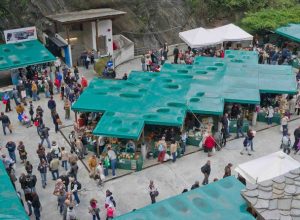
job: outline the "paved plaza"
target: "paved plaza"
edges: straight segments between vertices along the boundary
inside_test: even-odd
[[[208,159],[207,154],[202,151],[197,152],[187,155],[177,160],[175,164],[168,162],[151,167],[138,172],[134,172],[121,177],[121,171],[117,171],[117,178],[112,179],[105,183],[103,187],[99,187],[94,180],[90,179],[88,171],[82,163],[78,161],[79,169],[78,180],[82,183],[83,189],[79,196],[81,200],[80,205],[75,208],[77,215],[79,219],[92,219],[92,217],[88,212],[88,206],[91,198],[97,198],[100,207],[101,219],[105,219],[104,201],[105,197],[105,192],[108,188],[112,191],[117,204],[117,215],[123,214],[150,204],[151,201],[148,192],[148,188],[149,180],[154,180],[155,185],[159,191],[158,201],[162,200],[181,193],[184,188],[190,188],[193,183],[197,180],[202,181],[203,176],[199,169]],[[35,127],[26,128],[20,125],[17,119],[17,114],[14,108],[15,106],[12,100],[13,112],[8,113],[13,125],[13,134],[3,135],[2,130],[0,133],[0,140],[1,146],[5,145],[7,141],[11,140],[17,142],[23,140],[28,154],[28,160],[32,163],[34,168],[33,173],[38,177],[37,190],[42,206],[42,220],[62,219],[57,208],[56,196],[53,195],[54,185],[55,182],[51,180],[51,173],[48,172],[48,184],[46,189],[42,189],[39,172],[37,170],[39,160],[36,153],[37,145],[40,140]],[[224,172],[224,168],[229,162],[233,163],[233,169],[239,164],[268,154],[274,152],[278,151],[281,141],[281,135],[279,126],[275,126],[258,132],[254,139],[254,147],[255,151],[252,156],[244,155],[240,155],[243,145],[243,139],[236,139],[229,142],[225,148],[218,152],[212,157],[210,157],[212,169],[210,180],[211,181],[215,178],[222,178]],[[44,109],[44,119],[45,123],[50,129],[50,141],[56,140],[60,146],[64,146],[71,149],[59,131],[56,135],[54,131],[54,127],[47,104],[48,99],[45,99],[44,94],[40,94],[41,100],[33,103],[35,108],[39,105]],[[58,95],[55,95],[58,113],[63,121],[63,126],[73,125],[74,115],[73,112],[70,120],[64,120],[63,101],[60,100]],[[17,157],[16,172],[17,178],[25,170],[24,165],[20,164],[19,157]],[[289,122],[289,129],[292,134],[294,129],[300,125],[300,119]],[[92,70],[85,74],[89,80],[94,77]],[[61,130],[65,133],[68,133],[70,127]],[[292,154],[295,159],[300,160],[300,156]],[[21,191],[19,183],[16,183],[17,189]],[[7,153],[6,149],[2,149],[0,153]],[[3,105],[1,105],[0,110],[4,111]],[[61,167],[60,174],[65,172]],[[82,162],[86,164],[86,159]],[[33,215],[30,219],[34,219]],[[237,173],[233,172],[234,176]],[[294,141],[292,136],[292,142]]]

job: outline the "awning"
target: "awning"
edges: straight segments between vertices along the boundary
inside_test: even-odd
[[[300,43],[300,24],[287,24],[289,25],[285,26],[279,28],[275,30],[275,34],[276,33],[287,38],[299,43]]]
[[[7,174],[5,167],[0,159],[0,213],[0,219],[15,220],[29,220],[29,218],[23,207],[17,194],[15,189],[14,189],[9,177]]]
[[[45,63],[54,61],[57,59],[37,40],[31,40],[33,41],[28,41],[24,42],[9,44],[4,44],[0,45],[0,71],[5,70],[14,69],[31,65]]]
[[[251,41],[254,37],[237,26],[233,24],[229,24],[227,25],[211,29],[206,29],[201,27],[199,28],[194,29],[179,33],[179,37],[187,44],[191,47],[194,48],[209,46],[220,44],[224,42],[231,41]]]
[[[259,183],[264,181],[269,180],[284,174],[290,171],[300,167],[300,163],[288,155],[281,151],[276,152],[263,157],[238,165],[235,171],[241,175],[249,182],[253,184]]]
[[[227,220],[231,219],[238,220],[252,220],[256,219],[247,211],[247,206],[246,201],[241,197],[240,191],[246,187],[239,182],[236,178],[232,176],[220,180],[201,187],[182,194],[180,194],[156,203],[136,210],[115,218],[117,220],[186,220],[184,219],[193,220],[205,219],[218,220]]]

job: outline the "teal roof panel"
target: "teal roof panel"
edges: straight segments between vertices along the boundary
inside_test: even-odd
[[[280,35],[290,39],[296,42],[300,42],[300,24],[294,24],[292,23],[282,27],[276,29],[275,32],[276,33]]]
[[[23,67],[30,65],[45,63],[54,61],[57,59],[37,40],[31,40],[33,41],[28,41],[16,43],[8,44],[1,44],[0,47],[0,71],[5,70],[13,69]]]
[[[255,219],[251,214],[247,212],[247,206],[246,202],[241,196],[240,192],[244,187],[235,177],[231,176],[190,191],[161,201],[115,218],[118,220],[183,220],[187,219],[192,220],[206,219],[221,220],[226,220],[230,219],[239,220],[253,220]]]

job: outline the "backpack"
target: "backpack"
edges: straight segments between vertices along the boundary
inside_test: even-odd
[[[243,142],[244,147],[247,147],[248,143],[248,138],[246,136]]]
[[[206,172],[205,165],[201,167],[201,172],[204,173]]]
[[[77,190],[80,190],[82,187],[81,183],[77,181],[76,182],[77,186]]]
[[[35,187],[36,179],[35,181],[35,176],[33,175],[27,175],[25,178],[25,182],[27,187],[31,188]]]

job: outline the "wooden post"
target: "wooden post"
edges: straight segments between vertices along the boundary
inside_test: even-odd
[[[98,46],[99,46],[98,43],[98,20],[99,19],[95,20],[96,32],[96,37],[95,35],[96,39],[96,51],[97,53],[99,49]]]
[[[78,122],[77,115],[77,111],[75,111],[75,120],[76,126]]]

